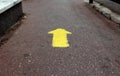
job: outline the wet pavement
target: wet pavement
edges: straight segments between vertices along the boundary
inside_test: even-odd
[[[81,0],[24,0],[23,5],[24,11],[27,15],[27,17],[19,28],[19,29],[16,30],[14,34],[5,44],[0,47],[0,76],[120,76],[120,34],[119,29],[115,26],[118,24],[112,23],[114,22],[108,20],[103,16],[86,4]],[[71,47],[65,48],[54,48],[51,46],[52,42],[52,35],[49,35],[48,32],[53,30],[57,28],[63,28],[73,33],[70,35],[68,35],[68,39],[70,46]]]

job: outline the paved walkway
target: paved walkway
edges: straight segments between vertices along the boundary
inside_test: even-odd
[[[120,76],[120,33],[115,26],[116,24],[112,22],[105,18],[93,9],[88,6],[90,5],[83,4],[85,3],[81,0],[25,0],[23,3],[24,12],[26,12],[28,17],[25,20],[19,28],[14,34],[8,41],[7,43],[0,47],[0,76]],[[52,42],[52,35],[49,35],[48,32],[55,29],[58,28],[63,28],[73,33],[67,37],[70,44],[70,48],[54,48],[51,46]]]

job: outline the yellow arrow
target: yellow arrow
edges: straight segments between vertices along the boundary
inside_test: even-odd
[[[67,34],[73,34],[71,32],[64,30],[66,29],[59,28],[58,29],[48,32],[48,34],[53,34],[52,46],[55,47],[69,47],[68,39],[67,38]]]

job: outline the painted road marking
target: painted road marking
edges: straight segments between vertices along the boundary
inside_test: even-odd
[[[59,28],[58,29],[48,32],[48,34],[53,34],[52,46],[55,47],[62,47],[60,48],[65,47],[69,47],[68,39],[67,38],[67,34],[73,34],[71,32],[64,30],[66,29]]]

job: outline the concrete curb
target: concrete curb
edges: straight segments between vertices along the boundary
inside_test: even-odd
[[[111,20],[120,25],[120,15],[114,12],[108,8],[104,6],[103,6],[99,3],[95,1],[94,0],[93,4],[90,4],[91,6],[101,13],[106,17]],[[89,0],[84,0],[85,3],[89,4]]]
[[[17,4],[23,1],[21,0],[0,0],[0,14],[4,12]]]
[[[14,25],[23,15],[22,4],[21,0],[1,0],[0,3],[1,2],[0,4],[2,4],[0,7],[0,37],[2,37],[8,29]],[[3,2],[3,4],[1,1],[9,1],[7,2]]]

